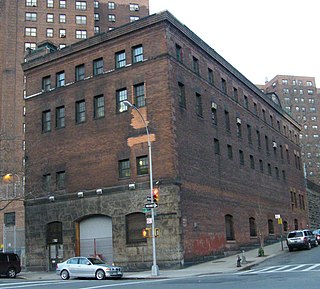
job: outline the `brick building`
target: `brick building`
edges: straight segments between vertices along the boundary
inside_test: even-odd
[[[319,131],[320,125],[320,109],[319,94],[314,77],[286,75],[277,75],[272,79],[259,87],[267,93],[275,93],[279,96],[282,106],[288,113],[301,124],[302,128],[300,135],[300,143],[302,150],[302,160],[305,165],[305,171],[307,179],[318,185],[320,184],[320,135]]]
[[[15,177],[8,183],[0,182],[0,189],[1,202],[0,207],[0,244],[1,248],[10,249],[6,244],[2,244],[3,236],[3,224],[12,226],[12,221],[8,225],[6,219],[13,220],[20,232],[23,239],[24,217],[23,199],[24,189],[24,180],[25,114],[23,94],[24,80],[21,65],[27,50],[31,51],[37,47],[38,43],[49,40],[61,49],[68,45],[92,36],[100,31],[106,31],[149,15],[149,0],[138,0],[131,2],[124,0],[105,1],[65,0],[23,0],[19,1],[3,0],[0,3],[0,33],[1,39],[0,48],[0,176],[10,173]],[[21,241],[18,249],[23,250],[24,241]],[[14,241],[7,239],[8,244]]]
[[[281,230],[274,215],[280,214],[283,220],[283,231],[308,226],[305,190],[299,143],[300,125],[283,110],[276,95],[266,95],[186,27],[168,12],[161,12],[38,58],[27,58],[23,66],[26,77],[26,190],[28,198],[25,202],[27,265],[29,269],[50,268],[57,260],[76,255],[98,254],[103,258],[129,268],[148,268],[152,262],[152,245],[150,239],[142,238],[141,233],[149,213],[143,211],[149,191],[149,171],[147,137],[144,124],[137,111],[125,106],[123,101],[128,100],[135,104],[148,125],[152,147],[153,171],[154,180],[160,181],[160,198],[154,225],[160,229],[160,237],[156,239],[158,264],[162,267],[177,266],[215,256],[247,244],[259,243],[259,238],[266,240],[279,238]]]

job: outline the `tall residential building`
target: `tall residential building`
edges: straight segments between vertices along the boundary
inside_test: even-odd
[[[305,187],[301,162],[299,141],[300,125],[282,109],[279,99],[265,94],[177,19],[167,11],[156,14],[45,55],[33,53],[23,65],[26,77],[26,191],[34,193],[25,197],[27,266],[29,270],[54,269],[56,262],[74,255],[98,255],[102,258],[130,269],[151,268],[154,244],[151,239],[143,237],[142,230],[150,226],[150,213],[147,208],[154,205],[149,202],[151,169],[149,143],[152,148],[152,181],[160,190],[154,225],[161,234],[155,241],[159,267],[180,266],[208,258],[213,258],[225,251],[234,251],[246,244],[257,244],[262,240],[276,240],[282,232],[308,226]],[[130,101],[137,109],[129,108],[126,101]],[[282,217],[282,228],[278,223],[276,217]]]
[[[259,87],[267,93],[276,93],[280,100],[283,108],[295,119],[301,124],[302,128],[300,135],[300,139],[302,160],[305,166],[305,171],[307,179],[319,185],[320,183],[320,107],[319,90],[317,89],[314,77],[286,75],[277,75],[272,79]]]
[[[7,178],[0,183],[0,195],[1,199],[0,210],[0,240],[4,240],[4,244],[0,245],[4,250],[21,247],[23,243],[15,244],[12,240],[14,233],[10,229],[21,230],[22,237],[24,220],[23,203],[19,198],[23,198],[25,177],[24,178],[25,162],[24,154],[25,144],[25,117],[26,113],[24,99],[24,87],[26,80],[23,75],[21,64],[24,60],[25,54],[30,54],[42,42],[47,40],[56,45],[61,49],[75,42],[89,38],[101,31],[108,31],[114,28],[149,15],[149,0],[137,0],[133,1],[121,0],[108,1],[102,0],[98,1],[52,0],[21,0],[17,1],[7,0],[0,0],[0,7],[0,140],[0,170],[1,176],[11,174],[12,178]],[[3,223],[8,231],[3,234]],[[53,45],[47,45],[44,49],[51,49]],[[59,82],[65,82],[60,77]]]

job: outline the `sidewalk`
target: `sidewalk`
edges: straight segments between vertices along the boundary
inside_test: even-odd
[[[264,261],[269,258],[282,254],[288,251],[286,244],[283,241],[283,252],[281,247],[281,243],[277,241],[277,243],[270,245],[264,247],[265,257],[258,257],[258,249],[254,249],[243,253],[247,263],[241,263],[241,267],[237,267],[237,255],[243,256],[240,251],[238,254],[191,266],[183,269],[159,270],[159,276],[151,276],[151,271],[133,272],[124,272],[123,278],[134,279],[159,278],[172,278],[203,275],[212,274],[231,273],[249,269],[255,265]],[[24,271],[17,275],[18,278],[24,278],[30,280],[38,280],[61,279],[55,272],[34,272]]]

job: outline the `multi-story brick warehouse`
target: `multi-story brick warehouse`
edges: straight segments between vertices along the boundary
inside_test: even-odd
[[[146,129],[137,111],[124,106],[123,101],[128,100],[135,104],[148,125],[152,147],[153,171],[154,180],[161,181],[159,206],[156,210],[155,224],[160,230],[160,236],[156,241],[158,263],[160,267],[179,265],[238,248],[242,245],[279,237],[281,230],[275,218],[278,213],[283,219],[283,231],[308,226],[304,182],[300,158],[299,138],[300,126],[283,110],[276,96],[267,96],[168,12],[162,12],[99,35],[65,49],[26,61],[23,66],[26,77],[26,136],[27,176],[26,190],[33,193],[26,201],[26,232],[27,264],[29,269],[47,268],[53,260],[50,255],[53,250],[59,250],[59,259],[82,254],[98,254],[127,268],[143,268],[152,263],[152,245],[150,239],[141,238],[141,230],[146,226],[146,215],[143,211],[149,191],[148,152]],[[44,90],[43,83],[48,84]]]
[[[131,2],[127,0],[102,1],[48,0],[23,0],[19,1],[4,0],[0,2],[0,34],[1,38],[0,45],[0,170],[1,176],[10,173],[15,177],[7,183],[0,182],[0,194],[1,200],[0,209],[0,247],[6,249],[23,250],[24,241],[19,242],[19,249],[10,236],[13,224],[20,233],[23,239],[24,217],[24,208],[20,198],[23,198],[24,176],[24,143],[25,139],[23,85],[23,72],[21,67],[26,49],[35,49],[39,43],[47,39],[62,48],[75,42],[92,36],[100,31],[105,31],[149,15],[149,0],[138,0]],[[9,231],[3,235],[3,223]],[[20,199],[12,202],[13,198]],[[8,204],[8,195],[11,197]],[[6,241],[2,245],[2,239]]]
[[[276,93],[279,97],[283,108],[295,119],[302,125],[302,130],[300,134],[300,141],[302,149],[302,160],[306,167],[306,177],[313,182],[319,185],[320,183],[320,145],[319,141],[320,137],[319,131],[320,125],[320,110],[319,93],[318,93],[314,77],[286,75],[277,75],[272,79],[259,87],[268,93]]]

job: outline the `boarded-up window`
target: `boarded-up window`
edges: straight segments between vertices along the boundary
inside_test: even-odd
[[[46,232],[46,236],[47,244],[57,243],[61,244],[63,243],[62,232],[62,223],[60,222],[53,222],[47,224]]]
[[[127,244],[146,242],[147,242],[147,239],[142,236],[142,231],[146,226],[146,221],[145,214],[141,213],[134,213],[126,216],[126,238]]]

